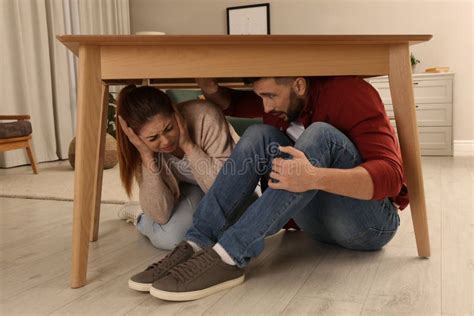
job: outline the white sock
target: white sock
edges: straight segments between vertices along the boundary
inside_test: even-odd
[[[236,265],[235,261],[234,261],[224,248],[218,243],[217,243],[213,246],[213,250],[216,251],[216,252],[226,264],[232,265]]]
[[[202,250],[202,248],[192,241],[187,240],[187,243],[193,248],[194,252],[197,252]]]

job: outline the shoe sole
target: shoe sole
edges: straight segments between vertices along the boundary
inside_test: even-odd
[[[149,284],[135,282],[131,280],[129,280],[128,283],[129,288],[137,291],[144,292],[149,292],[151,288],[152,284],[151,283]]]
[[[150,288],[150,294],[155,297],[163,300],[170,301],[190,301],[200,299],[221,291],[227,289],[234,287],[243,283],[245,279],[245,275],[242,275],[241,277],[218,284],[202,290],[186,292],[170,292],[157,289],[153,287]]]

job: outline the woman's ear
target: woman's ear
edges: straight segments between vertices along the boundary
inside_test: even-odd
[[[294,80],[293,85],[294,92],[301,97],[305,95],[306,93],[307,88],[306,79],[303,77],[298,77]]]

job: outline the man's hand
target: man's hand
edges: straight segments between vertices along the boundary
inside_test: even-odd
[[[195,78],[196,82],[203,92],[205,99],[219,106],[223,110],[228,109],[231,103],[232,99],[232,90],[228,88],[223,87],[219,87],[219,86],[216,80],[212,78]]]
[[[211,95],[217,92],[219,87],[216,80],[212,78],[195,78],[196,82],[203,92],[204,94]]]
[[[315,189],[315,183],[317,176],[317,167],[314,167],[309,161],[304,153],[290,146],[289,146],[279,148],[281,152],[291,155],[294,159],[289,160],[278,158],[273,159],[272,166],[272,170],[270,174],[271,178],[280,182],[275,182],[269,181],[268,186],[273,189],[280,189],[292,192],[303,192]]]

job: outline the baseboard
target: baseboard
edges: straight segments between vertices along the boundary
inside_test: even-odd
[[[474,156],[474,140],[454,140],[453,143],[453,155],[456,156]]]

